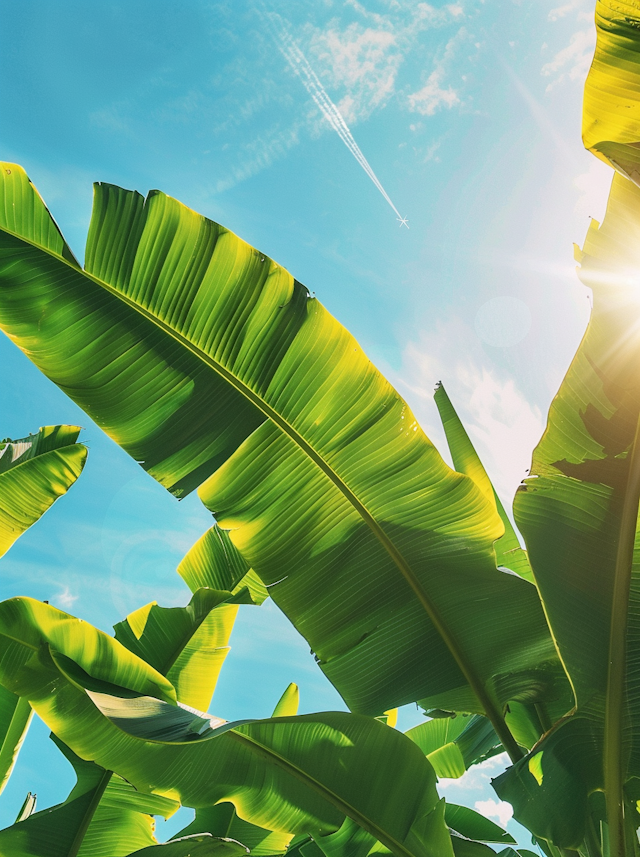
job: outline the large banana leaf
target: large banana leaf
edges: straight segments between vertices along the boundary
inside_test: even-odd
[[[175,703],[175,692],[167,679],[115,640],[50,606],[21,597],[0,603],[0,683],[27,699],[56,735],[83,758],[116,772],[141,791],[162,795],[191,806],[208,807],[225,800],[233,803],[242,818],[270,830],[289,833],[329,833],[338,828],[347,814],[399,857],[447,857],[444,821],[438,821],[435,772],[418,748],[401,734],[371,718],[339,712],[229,724]],[[423,836],[432,834],[437,850]]]
[[[573,800],[571,844],[575,845],[588,826],[588,794],[604,786],[607,796],[612,852],[618,854],[623,835],[623,781],[640,773],[640,675],[637,668],[640,657],[640,549],[636,534],[640,488],[640,284],[640,188],[616,174],[603,224],[592,223],[579,259],[581,280],[593,289],[593,311],[587,332],[550,410],[547,429],[534,454],[531,474],[515,498],[515,516],[528,545],[529,556],[557,645],[575,691],[580,721],[566,721],[534,749],[546,785],[542,790],[525,764],[503,778],[502,792],[509,801],[509,783],[519,775],[533,792],[560,792],[579,781],[581,786],[563,801],[549,799],[545,826],[561,828],[562,804]],[[590,765],[585,756],[596,753],[597,762]]]
[[[640,183],[640,42],[637,37],[640,24],[640,4],[635,0],[597,0],[595,18],[597,33],[597,41],[594,59],[585,84],[582,130],[584,145],[598,157],[635,182]]]
[[[0,325],[24,352],[160,482],[180,497],[204,481],[201,495],[276,601],[308,640],[323,669],[353,710],[375,714],[421,697],[434,706],[487,713],[514,758],[520,751],[502,721],[502,706],[534,687],[545,696],[546,666],[556,658],[535,590],[515,577],[496,571],[493,543],[503,532],[498,514],[472,480],[447,468],[404,402],[368,361],[356,342],[288,272],[226,230],[155,190],[146,198],[110,185],[97,184],[84,273],[66,258],[62,239],[42,241],[31,223],[46,223],[47,211],[19,166],[8,165],[1,171],[4,198],[21,204],[0,206]]]
[[[86,446],[76,443],[80,430],[77,426],[60,425],[41,427],[38,433],[16,440],[6,439],[0,443],[0,557],[6,552],[21,534],[37,521],[52,504],[69,489],[79,476],[85,464],[87,453]]]

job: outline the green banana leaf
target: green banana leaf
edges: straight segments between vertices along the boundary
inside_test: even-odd
[[[206,712],[210,704],[220,671],[229,649],[228,643],[238,609],[236,605],[227,603],[232,597],[230,592],[207,589],[198,589],[187,607],[163,608],[153,602],[129,615],[125,620],[114,627],[116,639],[128,649],[169,679],[175,689],[178,701]]]
[[[84,445],[76,443],[80,428],[74,425],[43,426],[38,433],[16,440],[6,439],[0,443],[0,556],[4,555],[14,542],[51,507],[56,500],[66,492],[79,476],[86,462],[87,450]]]
[[[0,685],[0,793],[3,791],[11,775],[31,721],[33,712],[27,700],[17,696]]]
[[[525,550],[523,550],[514,528],[500,500],[472,443],[450,400],[441,381],[437,386],[434,397],[443,426],[455,469],[471,478],[487,498],[494,503],[504,527],[504,533],[495,543],[496,556],[498,565],[510,569],[529,581],[534,582],[531,567]]]
[[[64,803],[32,814],[8,828],[0,831],[0,853],[17,857],[125,857],[132,850],[156,844],[154,815],[171,816],[180,804],[164,797],[139,793],[129,784],[119,777],[91,762],[83,761],[52,735],[54,741],[75,768],[77,783]]]
[[[21,203],[0,208],[10,212],[0,224],[0,326],[25,353],[153,476],[179,497],[203,483],[201,496],[275,600],[309,642],[323,670],[354,711],[376,714],[402,703],[427,698],[432,706],[487,713],[514,758],[521,753],[502,722],[502,707],[528,690],[539,671],[538,694],[545,698],[545,668],[557,660],[535,590],[496,568],[493,542],[504,532],[498,514],[472,480],[447,468],[406,405],[365,356],[356,342],[289,273],[228,231],[157,191],[143,197],[110,185],[97,184],[84,272],[75,266],[53,224],[40,240],[48,213],[21,168],[8,164],[0,173],[4,197]],[[475,606],[480,598],[485,608],[480,618]]]
[[[215,806],[197,809],[193,822],[176,834],[176,838],[203,833],[207,833],[219,838],[230,838],[240,842],[249,849],[252,857],[276,857],[285,853],[291,838],[291,834],[270,831],[245,821],[238,816],[232,803],[222,802]]]
[[[504,751],[502,746],[491,724],[486,718],[479,715],[458,715],[450,717],[434,718],[408,730],[405,735],[417,744],[429,760],[439,777],[458,778],[464,774],[469,767]]]
[[[489,843],[515,843],[515,839],[498,825],[493,822],[471,808],[450,803],[445,804],[445,819],[447,826],[467,839]]]
[[[592,223],[582,251],[577,253],[582,281],[593,290],[593,311],[587,332],[551,407],[546,431],[534,453],[531,474],[517,494],[514,506],[517,525],[527,541],[529,557],[558,649],[575,691],[579,722],[564,722],[532,751],[541,754],[545,788],[536,787],[525,762],[501,780],[502,795],[513,803],[517,818],[524,817],[518,799],[510,799],[512,779],[514,791],[546,792],[547,798],[538,800],[541,825],[529,827],[537,836],[553,828],[567,847],[575,847],[588,830],[588,794],[605,788],[613,854],[623,838],[623,781],[640,773],[640,678],[636,667],[640,656],[640,544],[636,535],[640,489],[640,378],[638,374],[640,295],[636,274],[640,263],[640,188],[616,174],[603,224]],[[554,801],[550,792],[563,792],[563,778],[569,784],[583,783],[571,797]],[[568,799],[574,802],[571,825],[561,826]],[[583,754],[597,752],[597,764],[588,764]]]
[[[192,547],[176,569],[193,593],[204,587],[220,590],[229,590],[237,594],[244,588],[248,589],[251,602],[260,605],[268,598],[268,592],[257,575],[248,565],[230,539],[228,533],[220,529],[216,524],[207,531]]]
[[[230,839],[224,839],[203,835],[195,835],[172,840],[168,842],[141,849],[129,855],[129,857],[245,857],[249,852],[245,846]]]
[[[596,156],[636,183],[640,181],[640,57],[640,45],[637,34],[640,23],[640,7],[635,0],[597,0],[595,16],[597,39],[595,54],[585,85],[582,128],[584,145]]]
[[[112,638],[50,606],[22,597],[0,603],[0,683],[27,699],[55,734],[81,757],[118,774],[140,791],[158,794],[194,807],[209,807],[221,801],[231,801],[242,818],[267,829],[285,833],[329,833],[338,828],[347,814],[399,857],[447,857],[444,820],[439,818],[434,770],[417,747],[400,733],[370,718],[339,712],[231,724],[175,703],[175,691],[166,678]],[[434,852],[426,834],[439,846]]]

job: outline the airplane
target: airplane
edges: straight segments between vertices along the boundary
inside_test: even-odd
[[[398,222],[399,220],[400,228],[404,225],[408,230],[409,228],[407,220],[407,218],[397,217]]]

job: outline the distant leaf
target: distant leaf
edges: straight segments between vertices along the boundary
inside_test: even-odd
[[[37,802],[37,797],[35,793],[28,792],[26,797],[20,809],[16,818],[16,823],[23,821],[33,814],[35,810]]]
[[[533,583],[533,573],[527,557],[526,551],[522,549],[519,539],[507,514],[470,439],[449,398],[443,385],[439,383],[436,389],[434,398],[440,415],[455,469],[471,478],[490,501],[494,503],[504,527],[504,533],[494,544],[498,566],[508,568]]]
[[[291,683],[285,690],[282,696],[278,702],[273,712],[272,717],[289,716],[294,716],[297,714],[299,705],[299,688],[295,683]]]
[[[54,502],[67,491],[80,475],[86,461],[87,451],[85,445],[75,443],[80,430],[77,426],[58,425],[42,427],[38,433],[18,440],[5,440],[0,443],[0,557],[4,554],[22,533],[35,523]]]

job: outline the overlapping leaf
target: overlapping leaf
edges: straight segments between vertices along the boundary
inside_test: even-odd
[[[218,590],[230,590],[235,594],[246,588],[253,603],[261,605],[268,596],[268,592],[256,574],[248,565],[231,540],[228,533],[214,525],[194,544],[180,563],[177,571],[194,594],[199,588],[206,587]]]
[[[211,475],[200,494],[278,603],[308,640],[324,670],[354,710],[377,714],[402,702],[428,697],[432,705],[487,712],[509,745],[501,714],[502,705],[531,686],[531,672],[555,657],[535,592],[515,578],[497,571],[492,543],[503,531],[498,515],[470,479],[450,471],[423,433],[404,402],[372,366],[354,340],[287,272],[224,229],[156,191],[146,198],[105,184],[97,186],[84,273],[62,258],[62,246],[45,248],[31,228],[32,214],[42,202],[33,195],[23,222],[17,206],[3,225],[0,252],[0,325],[22,349],[160,482],[181,496]],[[15,164],[2,173],[5,194],[28,196],[30,184]],[[485,608],[481,616],[474,607],[481,597]]]
[[[60,425],[42,427],[38,433],[16,440],[6,439],[0,443],[0,557],[6,552],[20,535],[36,522],[53,503],[69,489],[79,476],[85,464],[87,453],[86,447],[76,442],[80,430],[77,426]]]
[[[640,42],[637,37],[640,24],[640,5],[634,0],[597,0],[595,17],[597,40],[594,58],[585,85],[582,134],[585,147],[637,184],[640,180]]]
[[[74,767],[78,779],[68,798],[61,804],[33,814],[0,832],[0,853],[20,857],[124,857],[134,850],[156,844],[154,815],[170,816],[180,806],[176,802],[160,796],[140,794],[121,778],[91,762],[85,762],[54,738],[56,743]]]
[[[469,716],[459,715],[455,717],[444,717],[431,719],[409,730],[405,734],[421,748],[440,777],[455,778],[461,777],[470,766],[502,752],[503,748],[493,728],[487,719],[478,715]]]
[[[232,596],[230,592],[198,588],[187,607],[163,608],[152,602],[131,614],[114,628],[117,640],[169,679],[175,689],[178,701],[204,711],[208,709],[222,665],[229,650],[228,643],[238,608],[235,604],[228,603]]]
[[[339,827],[346,814],[401,857],[437,857],[423,834],[440,830],[439,857],[444,829],[435,815],[438,802],[433,769],[413,742],[373,719],[339,712],[230,724],[176,705],[173,689],[163,676],[116,641],[48,605],[22,598],[0,603],[0,683],[25,697],[57,736],[82,757],[119,774],[141,791],[164,795],[190,806],[207,807],[224,800],[232,802],[241,817],[269,830],[290,833],[329,833]]]

